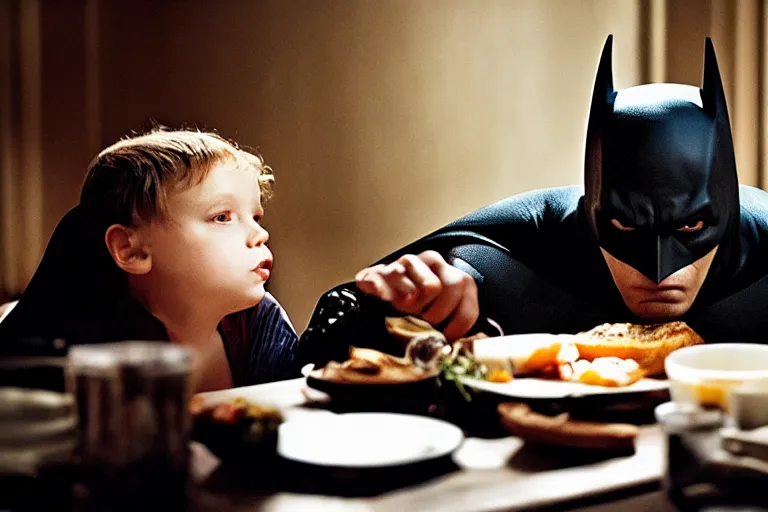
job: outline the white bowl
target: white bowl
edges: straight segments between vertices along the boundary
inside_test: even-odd
[[[718,406],[725,410],[729,410],[729,397],[731,389],[749,382],[768,380],[768,345],[732,343],[726,344],[700,345],[682,348],[671,353],[665,360],[665,370],[670,382],[670,393],[673,401],[684,403],[696,403],[706,406]]]

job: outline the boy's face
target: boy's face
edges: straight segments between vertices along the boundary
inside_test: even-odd
[[[185,190],[169,191],[167,220],[145,224],[142,238],[152,257],[152,269],[146,276],[155,294],[160,294],[167,300],[176,297],[182,302],[199,301],[221,308],[225,315],[257,304],[265,294],[264,285],[269,277],[272,266],[272,255],[266,244],[270,235],[259,223],[263,214],[257,169],[238,167],[233,161],[225,160],[214,164],[204,181]]]

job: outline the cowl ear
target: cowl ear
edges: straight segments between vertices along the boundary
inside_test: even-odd
[[[605,111],[615,93],[613,83],[612,60],[612,51],[613,35],[609,35],[604,45],[597,71],[594,86],[587,129],[587,148],[592,147],[601,130]]]
[[[598,127],[595,125],[600,122],[604,110],[614,92],[612,65],[612,53],[613,35],[609,35],[607,38],[603,48],[595,80],[590,110],[589,125],[590,129]]]
[[[718,115],[723,116],[727,119],[728,115],[725,96],[719,68],[717,61],[713,44],[708,36],[705,42],[703,81],[701,92],[703,108],[714,120]]]
[[[606,110],[610,104],[615,94],[613,82],[612,61],[612,51],[613,35],[609,35],[604,45],[595,80],[588,122],[585,158],[584,179],[587,204],[586,203],[593,229],[596,233],[597,228],[594,217],[594,211],[598,204],[601,192],[602,170],[602,131]]]

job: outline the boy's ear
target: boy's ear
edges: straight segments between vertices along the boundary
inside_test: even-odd
[[[128,227],[118,224],[113,224],[106,230],[105,237],[105,241],[108,249],[115,263],[123,270],[130,274],[140,275],[146,274],[151,270],[152,264],[151,256],[144,246],[141,238],[140,233],[137,229]]]

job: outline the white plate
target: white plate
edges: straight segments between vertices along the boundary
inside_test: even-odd
[[[669,389],[669,382],[665,379],[654,379],[646,378],[624,387],[608,387],[530,377],[525,378],[518,378],[506,383],[497,383],[462,377],[461,382],[467,387],[477,390],[515,398],[528,399],[559,399],[569,397],[578,397],[600,395],[642,393]]]
[[[446,422],[422,416],[384,413],[351,413],[321,417],[310,417],[287,421],[279,427],[277,452],[284,458],[308,464],[339,467],[383,467],[407,464],[449,455],[460,446],[464,438],[463,432],[458,427]]]

